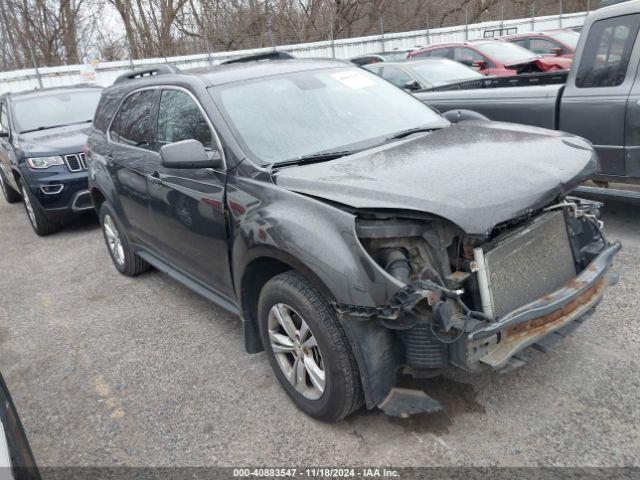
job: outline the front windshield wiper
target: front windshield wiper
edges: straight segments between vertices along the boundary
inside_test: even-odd
[[[279,168],[283,166],[299,165],[307,163],[312,163],[332,160],[363,151],[360,149],[353,149],[355,150],[325,151],[324,151],[302,156],[297,158],[278,162],[271,163],[271,170]]]
[[[93,121],[91,120],[85,120],[81,121],[65,124],[46,126],[42,126],[32,129],[22,131],[19,133],[27,133],[44,130],[48,129],[59,128],[78,124],[85,123],[89,123]]]
[[[425,126],[419,126],[421,127],[416,127],[404,130],[397,132],[390,136],[386,139],[387,141],[391,140],[400,139],[415,133],[426,132],[433,131],[439,129],[439,127]]]

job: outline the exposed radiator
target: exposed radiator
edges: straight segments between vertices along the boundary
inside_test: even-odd
[[[486,246],[474,249],[474,256],[478,270],[477,272],[484,313],[497,320],[509,312],[556,290],[565,284],[577,274],[567,232],[565,219],[563,211],[555,211],[543,215],[534,220],[532,224],[498,238]]]

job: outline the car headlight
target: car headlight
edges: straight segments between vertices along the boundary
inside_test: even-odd
[[[49,156],[45,157],[39,157],[27,158],[27,162],[30,168],[37,169],[44,169],[48,168],[52,166],[57,166],[64,165],[64,161],[62,157],[58,156]]]

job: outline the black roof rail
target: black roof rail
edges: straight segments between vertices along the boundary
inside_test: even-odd
[[[121,75],[115,80],[114,84],[120,83],[125,81],[137,79],[145,77],[158,75],[165,74],[172,74],[179,73],[180,69],[174,65],[168,64],[162,64],[150,66],[146,68],[139,69],[128,72]]]
[[[219,64],[227,64],[242,63],[255,61],[270,60],[283,60],[294,59],[295,57],[285,52],[274,51],[270,52],[252,55],[244,56],[223,61]]]

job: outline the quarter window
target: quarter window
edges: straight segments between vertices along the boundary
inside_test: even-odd
[[[634,14],[597,21],[593,24],[589,32],[575,82],[578,88],[599,87],[610,87],[622,84],[625,78],[628,65],[640,24],[640,15]]]
[[[184,140],[193,139],[200,141],[206,148],[212,149],[214,144],[212,132],[206,120],[199,107],[190,95],[180,90],[163,90],[158,113],[157,132],[157,150],[164,145]]]
[[[151,117],[154,110],[154,104],[156,97],[156,90],[146,90],[134,93],[125,99],[116,116],[110,130],[110,137],[113,141],[127,145],[147,149],[151,149],[152,127],[152,122]]]

